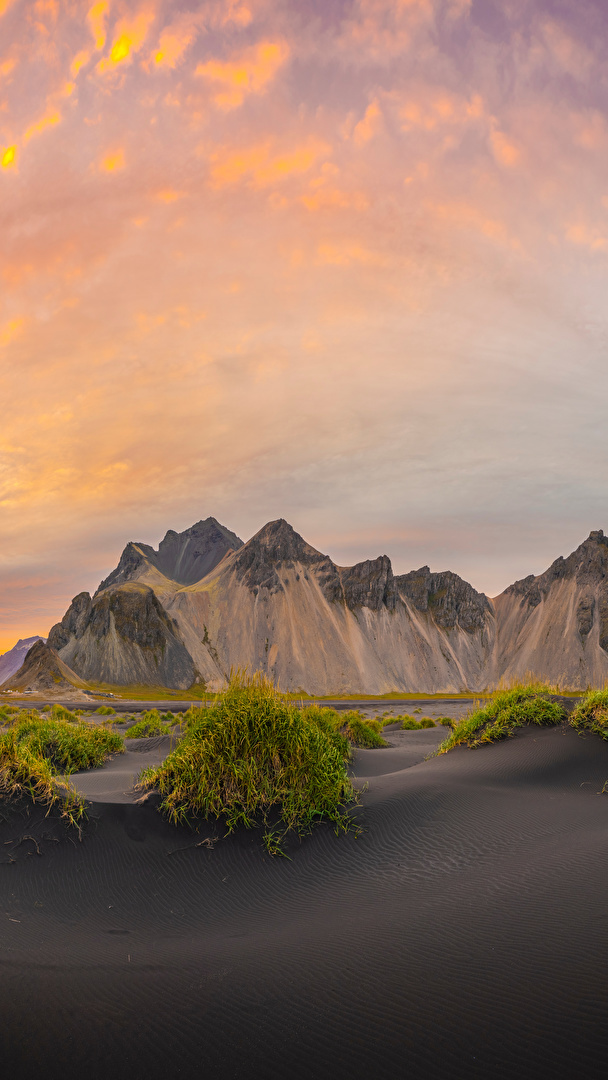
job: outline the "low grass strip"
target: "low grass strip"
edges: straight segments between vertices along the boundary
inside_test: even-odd
[[[567,715],[562,705],[550,699],[555,689],[541,682],[527,685],[517,685],[495,692],[490,702],[473,710],[455,725],[451,733],[438,749],[437,754],[445,753],[460,745],[475,748],[513,735],[516,729],[530,724],[554,726],[560,723]]]

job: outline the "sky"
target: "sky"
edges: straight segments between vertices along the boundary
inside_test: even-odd
[[[608,14],[601,0],[131,0],[0,0],[0,651],[24,636],[47,633],[79,590],[94,590],[131,539],[152,543],[211,514],[245,539],[279,516],[342,566],[386,553],[399,573],[424,565],[453,570],[490,595],[574,549],[593,528],[608,528],[606,411],[608,384]]]

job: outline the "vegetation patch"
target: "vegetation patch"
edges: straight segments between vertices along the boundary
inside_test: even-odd
[[[0,798],[15,799],[25,797],[49,807],[60,804],[63,818],[79,829],[86,816],[84,799],[74,790],[67,779],[74,771],[100,766],[109,754],[124,750],[122,739],[117,734],[55,715],[41,717],[35,710],[23,710],[15,719],[10,729],[0,735]]]
[[[188,710],[184,738],[160,766],[143,770],[138,783],[143,790],[155,789],[164,797],[160,808],[175,823],[186,823],[200,817],[224,816],[229,834],[241,825],[249,829],[262,822],[264,844],[271,854],[282,854],[282,842],[289,831],[302,836],[321,820],[331,821],[338,833],[354,826],[351,818],[343,813],[345,806],[357,800],[345,767],[350,753],[348,742],[337,729],[333,710],[298,708],[261,673],[250,677],[238,672],[232,676],[228,687],[209,708]]]
[[[172,733],[172,724],[164,722],[163,718],[157,709],[152,709],[142,713],[140,720],[125,733],[125,738],[143,738],[159,736]]]
[[[475,709],[454,725],[452,732],[438,749],[437,753],[444,753],[459,745],[464,745],[473,748],[513,735],[516,729],[530,724],[543,725],[557,725],[565,718],[566,712],[560,704],[550,700],[553,688],[545,684],[535,683],[527,685],[518,685],[495,692],[490,702],[479,708]]]
[[[570,722],[574,728],[580,732],[589,731],[599,735],[604,739],[608,741],[608,689],[593,690],[586,693],[582,700],[577,703],[570,717]]]
[[[435,728],[435,722],[430,718],[424,718],[420,720],[416,720],[413,716],[405,715],[402,717],[396,717],[395,719],[400,722],[400,728],[403,730],[418,730],[431,728]]]
[[[95,710],[95,714],[105,716],[115,715],[116,711],[112,706],[102,705]]]

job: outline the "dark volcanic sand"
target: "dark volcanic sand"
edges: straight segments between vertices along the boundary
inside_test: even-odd
[[[608,1070],[608,795],[597,796],[608,776],[608,744],[566,729],[530,729],[499,745],[454,753],[406,768],[400,749],[359,752],[358,774],[371,776],[360,814],[367,830],[358,840],[321,827],[284,861],[265,856],[256,833],[229,838],[210,850],[193,844],[217,831],[211,823],[199,836],[164,824],[153,807],[97,802],[83,843],[72,843],[51,818],[12,819],[0,825],[1,843],[29,834],[40,840],[41,857],[30,839],[0,847],[0,1058],[3,1076],[132,1080],[181,1077],[205,1080],[436,1078],[600,1078]]]

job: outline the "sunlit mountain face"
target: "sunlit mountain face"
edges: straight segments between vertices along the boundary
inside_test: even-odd
[[[397,574],[425,564],[454,571],[491,596],[530,571],[537,573],[606,518],[606,274],[608,254],[608,32],[605,5],[595,0],[494,3],[490,0],[207,0],[124,0],[0,0],[0,532],[0,650],[21,637],[46,633],[80,588],[94,589],[131,535],[156,545],[169,524],[177,531],[211,514],[246,539],[270,519],[285,517],[342,567],[387,552]]]

